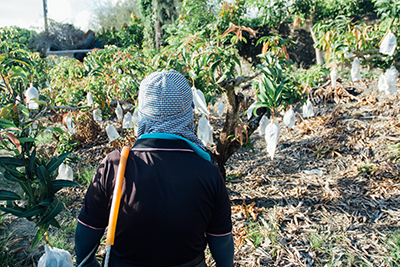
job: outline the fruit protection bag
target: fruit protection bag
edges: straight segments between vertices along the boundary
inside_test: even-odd
[[[100,109],[96,109],[94,110],[93,111],[93,119],[97,121],[102,121],[102,114]]]
[[[278,140],[280,131],[280,128],[278,124],[274,123],[271,121],[272,122],[268,124],[265,130],[265,140],[267,144],[267,151],[272,161],[274,156]]]
[[[45,252],[40,258],[38,262],[38,267],[73,267],[72,257],[71,256],[69,252],[65,250],[57,248],[51,248],[46,245],[45,248]]]
[[[379,52],[387,55],[392,56],[396,48],[397,42],[397,40],[395,36],[392,32],[389,31],[389,32],[384,38],[381,43]]]
[[[205,117],[204,115],[199,119],[197,131],[197,135],[199,138],[203,143],[206,146],[211,143],[213,143],[213,128]]]
[[[352,64],[351,73],[352,80],[353,82],[357,81],[361,81],[360,66],[360,59],[356,58],[355,58]]]
[[[115,110],[117,117],[118,121],[119,120],[123,118],[123,111],[121,105],[120,107],[120,103],[118,103],[116,108]]]
[[[202,91],[197,89],[194,87],[192,87],[193,99],[193,100],[195,107],[196,112],[197,110],[201,113],[207,116],[210,114],[207,108],[207,106],[204,95]]]
[[[306,118],[314,116],[314,112],[312,103],[311,102],[308,98],[307,101],[303,106],[303,117]]]
[[[128,112],[124,115],[123,122],[123,129],[126,129],[133,128],[133,123],[132,116],[130,112]]]
[[[393,66],[385,72],[385,74],[382,73],[380,76],[378,83],[378,88],[379,90],[384,92],[389,95],[389,94],[393,94],[397,92],[396,83],[398,76],[398,72],[394,66]]]
[[[106,128],[106,132],[110,142],[111,142],[119,138],[120,138],[120,136],[118,132],[117,131],[114,126],[110,125],[109,124]]]
[[[259,123],[258,131],[260,136],[264,136],[265,134],[265,130],[267,126],[270,122],[267,116],[265,115],[264,114]]]
[[[71,167],[70,166],[63,163],[59,165],[58,172],[58,176],[55,178],[58,180],[66,180],[73,181],[73,171]]]
[[[287,127],[292,128],[294,127],[296,118],[295,119],[295,114],[292,108],[290,108],[285,114],[283,118],[282,124]]]
[[[331,80],[332,88],[336,88],[336,84],[338,76],[338,70],[337,72],[336,68],[333,68],[331,72],[330,71],[330,76]]]

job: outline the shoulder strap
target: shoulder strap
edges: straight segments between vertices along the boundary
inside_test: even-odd
[[[121,157],[118,169],[116,181],[113,193],[112,205],[111,206],[108,225],[107,237],[106,241],[106,245],[113,245],[114,243],[115,234],[116,226],[119,210],[122,189],[126,166],[127,159],[129,155],[130,149],[128,146],[124,146],[121,153]]]

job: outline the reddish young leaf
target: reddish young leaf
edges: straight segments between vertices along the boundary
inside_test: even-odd
[[[228,33],[233,32],[240,27],[237,27],[239,26],[234,25],[232,26],[228,29],[222,34],[221,38],[225,37]]]
[[[243,30],[248,31],[246,32],[250,32],[248,33],[254,37],[256,37],[256,34],[254,30],[248,27],[242,26]]]
[[[21,154],[22,152],[22,148],[20,143],[16,136],[14,134],[7,132],[3,132],[2,134],[8,137],[10,140],[16,147]],[[3,145],[4,143],[2,139]]]

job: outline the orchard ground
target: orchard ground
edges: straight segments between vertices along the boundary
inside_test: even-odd
[[[277,150],[272,160],[267,153],[264,138],[255,133],[250,137],[251,141],[233,155],[227,163],[227,184],[232,205],[233,232],[235,243],[235,266],[400,266],[400,147],[394,148],[395,144],[400,144],[400,93],[389,97],[378,90],[377,79],[364,79],[360,82],[350,83],[342,80],[335,89],[328,85],[314,89],[313,96],[315,116],[303,119],[300,105],[295,106],[296,124],[292,130],[281,125],[282,116],[277,116],[276,121],[281,127]],[[108,143],[105,132],[105,122],[98,125],[85,128],[99,131],[96,140],[80,147],[73,152],[82,160],[75,163],[75,177],[82,185],[78,187],[63,189],[58,195],[65,204],[65,209],[57,218],[61,223],[62,229],[50,228],[50,236],[54,246],[66,249],[74,256],[74,230],[87,186],[83,184],[81,177],[85,169],[95,168],[106,153],[125,144],[132,144],[135,138],[127,132],[125,141]],[[30,243],[36,231],[35,226],[24,219],[19,219],[5,214],[1,222],[0,243],[14,266],[35,266],[43,251],[43,243],[30,252]],[[224,122],[216,116],[217,112],[213,110],[210,121],[216,130]],[[56,144],[47,144],[42,147],[43,153],[52,153]],[[105,246],[103,241],[98,253],[99,259],[105,253]],[[244,90],[244,95],[255,96],[251,88]],[[1,187],[12,188],[13,184],[2,181]],[[211,255],[207,253],[208,264],[213,265]],[[120,126],[121,122],[114,121],[116,126]]]

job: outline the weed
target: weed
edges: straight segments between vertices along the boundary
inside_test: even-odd
[[[87,168],[82,169],[84,170],[78,171],[77,179],[78,181],[79,182],[85,186],[88,186],[90,183],[93,177],[96,170],[96,168],[91,166]]]
[[[396,162],[400,160],[400,142],[394,145],[389,145],[389,146],[391,149],[391,153],[393,154],[392,158],[394,162]]]
[[[236,179],[239,179],[242,175],[242,173],[233,173],[228,175],[227,175],[225,179],[226,182],[228,183]]]
[[[255,248],[258,248],[262,243],[265,237],[263,229],[260,225],[256,223],[251,223],[253,224],[250,224],[246,231],[248,236],[250,240],[253,244]]]
[[[53,133],[49,131],[44,131],[43,133],[39,134],[36,138],[38,144],[43,144],[50,143],[54,141]]]
[[[359,174],[366,173],[370,173],[376,169],[376,166],[373,164],[366,164],[364,165],[357,168],[359,169],[357,169]]]
[[[396,232],[388,239],[389,255],[389,260],[388,258],[389,264],[389,266],[394,267],[394,266],[399,267],[400,265],[400,232]]]
[[[0,267],[16,266],[17,262],[13,255],[15,254],[11,253],[10,254],[9,248],[8,250],[7,243],[10,241],[12,234],[11,232],[8,236],[5,233],[2,238],[1,236],[0,239]]]
[[[255,153],[254,146],[254,144],[250,141],[252,140],[248,139],[243,143],[243,146],[242,147],[246,149],[250,149],[253,153]]]
[[[320,252],[323,247],[326,247],[326,238],[323,238],[319,235],[315,233],[312,233],[309,238],[311,245],[317,253]]]
[[[55,247],[66,250],[70,252],[74,250],[74,244],[75,243],[71,242],[71,237],[72,239],[74,233],[74,229],[71,228],[73,227],[63,227],[59,229],[58,229],[52,233],[49,237],[49,240],[53,247]]]

